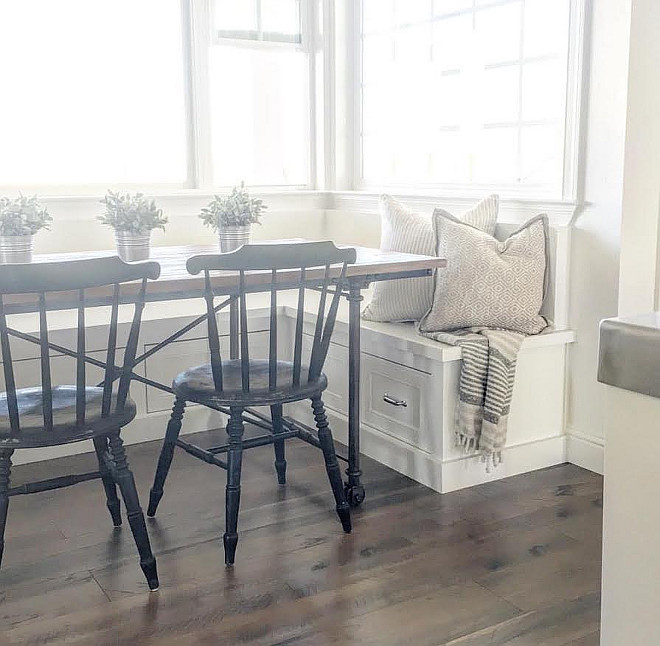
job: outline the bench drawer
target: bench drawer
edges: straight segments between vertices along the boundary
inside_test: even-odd
[[[399,440],[430,452],[435,448],[428,411],[429,404],[435,400],[439,415],[443,414],[441,397],[431,394],[431,376],[424,372],[413,369],[370,355],[362,354],[362,380],[361,395],[362,417],[363,422]]]

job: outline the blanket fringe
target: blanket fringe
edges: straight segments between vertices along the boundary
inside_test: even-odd
[[[476,441],[477,443],[476,437],[472,437],[462,433],[456,431],[456,445],[462,448],[466,454],[472,453],[477,450]]]

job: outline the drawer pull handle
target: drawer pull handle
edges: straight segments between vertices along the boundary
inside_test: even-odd
[[[401,407],[407,407],[407,404],[408,405],[406,400],[399,400],[392,397],[387,394],[386,393],[383,397],[384,402],[394,406]]]

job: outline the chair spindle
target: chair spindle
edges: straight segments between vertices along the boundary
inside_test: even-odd
[[[325,314],[327,293],[329,285],[330,265],[325,265],[323,284],[322,282],[321,292],[317,314],[314,337],[310,359],[308,379],[315,373],[324,325],[324,320]]]
[[[269,349],[269,390],[274,391],[277,387],[277,336],[278,332],[277,327],[277,270],[272,268],[271,281],[270,310]]]
[[[50,360],[50,349],[48,339],[47,314],[47,306],[45,293],[39,293],[39,316],[40,338],[40,356],[41,372],[42,406],[44,426],[46,431],[53,431],[53,425],[52,386]]]
[[[303,334],[304,312],[304,306],[306,283],[306,268],[303,266],[300,271],[300,280],[298,298],[298,303],[294,347],[294,351],[293,386],[300,386],[300,378],[302,359],[302,344]]]
[[[9,417],[10,417],[10,429],[12,433],[18,433],[20,429],[20,424],[15,381],[11,351],[11,346],[7,326],[6,316],[4,310],[4,304],[2,296],[0,294],[0,347],[3,364],[3,368]]]
[[[245,392],[248,392],[250,388],[249,365],[249,350],[248,327],[247,306],[245,288],[245,272],[241,270],[239,274],[240,325],[241,353],[241,373],[242,387]]]
[[[207,307],[207,318],[209,345],[209,349],[211,357],[211,366],[215,389],[222,390],[223,384],[222,364],[216,314],[214,307],[214,294],[211,283],[210,277],[210,273],[207,269],[204,273],[205,277],[205,299]]]
[[[78,308],[77,333],[76,381],[76,423],[80,425],[84,424],[86,407],[86,364],[85,360],[86,348],[85,317],[85,289],[79,289]]]
[[[117,411],[123,411],[128,396],[131,382],[131,378],[138,346],[142,314],[144,309],[147,285],[147,279],[143,278],[138,298],[135,303],[133,319],[124,355],[124,360],[121,375],[119,382],[117,400]]]
[[[114,380],[115,376],[115,365],[117,338],[118,319],[120,288],[120,284],[114,284],[111,308],[111,312],[107,351],[106,356],[106,363],[103,386],[102,405],[102,417],[108,417],[110,413]]]

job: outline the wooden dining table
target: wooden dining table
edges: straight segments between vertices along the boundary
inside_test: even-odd
[[[360,454],[360,403],[361,309],[364,290],[374,282],[428,276],[435,270],[446,266],[446,259],[428,256],[386,251],[364,247],[354,246],[357,252],[357,261],[349,266],[344,280],[336,284],[348,302],[348,456],[338,456],[347,463],[346,495],[352,507],[361,504],[365,497],[365,490],[361,481]],[[194,255],[219,253],[216,246],[172,246],[152,248],[150,259],[159,263],[161,267],[160,278],[150,283],[146,298],[146,302],[171,301],[203,297],[204,277],[189,274],[186,268],[187,259]],[[33,263],[56,262],[111,255],[115,255],[115,251],[96,251],[47,254],[34,256]],[[136,365],[163,349],[206,320],[206,315],[201,315],[136,359]],[[4,296],[5,314],[37,311],[34,299],[23,295]],[[230,358],[238,358],[238,311],[235,300],[229,302]],[[234,273],[225,275],[219,272],[212,278],[215,295],[226,294],[230,296],[236,288],[237,278]],[[270,289],[270,272],[249,272],[246,276],[246,285],[255,293]],[[86,305],[107,306],[111,301],[111,294],[106,288],[87,289]],[[75,308],[77,294],[59,293],[55,298],[49,297],[48,308],[54,310]],[[245,412],[245,421],[264,428],[270,426],[270,419],[252,408]],[[135,378],[157,389],[172,392],[171,386],[135,374]],[[290,431],[310,432],[309,428],[289,417],[284,420]],[[130,303],[140,287],[137,283],[133,291],[129,288],[122,293],[122,302]],[[278,281],[287,282],[287,272],[278,272]],[[275,240],[271,243],[304,242],[304,239],[290,240]],[[296,269],[289,277],[294,284],[299,273]],[[307,278],[313,278],[315,269],[308,269]],[[319,277],[323,274],[324,268],[318,268]]]

